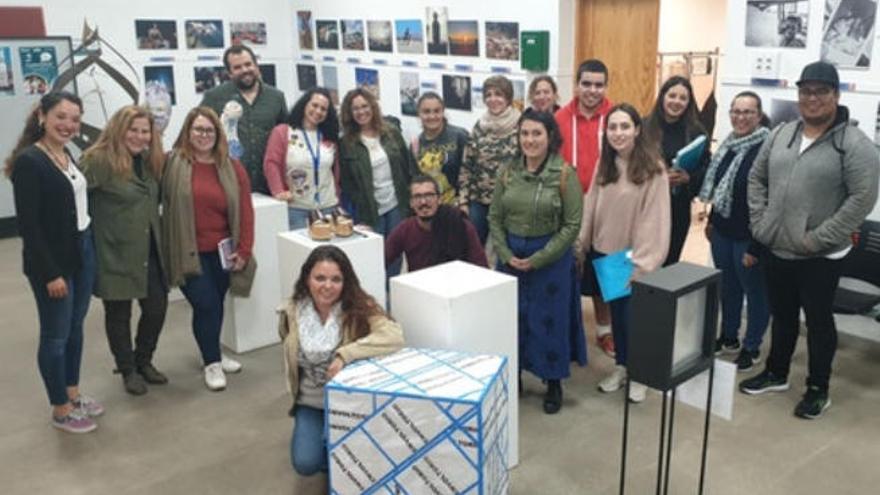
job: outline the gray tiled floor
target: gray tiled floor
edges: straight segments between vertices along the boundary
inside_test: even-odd
[[[112,363],[103,333],[101,304],[95,300],[88,318],[82,382],[84,390],[102,399],[108,410],[95,434],[77,436],[61,433],[48,426],[49,412],[35,362],[37,326],[32,296],[20,272],[19,240],[0,240],[0,384],[0,494],[84,494],[307,494],[319,483],[297,481],[288,464],[288,443],[291,426],[278,346],[240,356],[245,372],[230,377],[226,392],[210,393],[203,384],[195,345],[189,330],[190,308],[183,302],[172,303],[155,361],[171,378],[169,386],[153,387],[145,397],[126,396],[118,376],[111,375]],[[803,338],[794,362],[791,392],[763,397],[735,396],[734,421],[714,420],[711,429],[707,494],[864,494],[877,492],[880,450],[880,344],[842,337],[835,369],[832,394],[834,405],[823,419],[812,422],[797,420],[791,414],[802,388],[805,360]],[[618,491],[622,395],[601,395],[594,386],[613,363],[590,348],[590,366],[574,370],[572,379],[565,383],[565,408],[555,417],[541,413],[542,384],[528,376],[520,410],[521,464],[511,475],[513,494],[612,494]],[[652,493],[655,479],[660,396],[653,392],[644,404],[633,407],[627,493]],[[677,417],[671,494],[696,493],[703,414],[681,405]],[[689,245],[691,256],[705,260],[705,246]]]

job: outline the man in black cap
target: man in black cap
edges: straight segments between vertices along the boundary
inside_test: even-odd
[[[818,418],[831,404],[828,392],[832,362],[837,346],[837,334],[831,306],[839,279],[839,262],[851,249],[851,234],[859,228],[877,200],[880,159],[871,140],[850,121],[848,109],[839,104],[839,77],[835,67],[825,62],[816,62],[805,66],[797,83],[801,119],[777,126],[763,145],[749,175],[748,196],[751,229],[754,240],[767,247],[767,254],[760,262],[764,264],[771,312],[773,316],[771,348],[764,372],[739,384],[742,393],[751,394],[788,390],[791,358],[797,343],[800,309],[804,311],[806,318],[809,369],[806,382],[807,390],[793,412],[796,416],[808,419]]]

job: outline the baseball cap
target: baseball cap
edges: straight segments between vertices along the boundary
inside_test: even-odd
[[[807,82],[818,82],[827,84],[836,90],[839,89],[839,78],[837,69],[831,64],[826,62],[819,61],[811,63],[804,67],[799,80],[796,83],[798,87]]]

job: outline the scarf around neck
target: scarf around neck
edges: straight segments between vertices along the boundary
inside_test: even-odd
[[[733,192],[735,180],[739,169],[748,150],[754,146],[764,141],[769,134],[769,130],[765,127],[761,126],[750,134],[738,137],[732,133],[725,139],[711,159],[699,196],[702,201],[712,203],[714,211],[718,212],[723,218],[730,218],[733,199]],[[735,154],[728,168],[716,186],[715,179],[724,157],[731,151]]]
[[[497,115],[493,115],[487,110],[480,118],[479,123],[481,128],[488,133],[499,135],[506,135],[514,130],[521,115],[520,111],[510,104],[507,108]]]

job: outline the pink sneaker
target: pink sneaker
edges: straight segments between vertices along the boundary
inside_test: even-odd
[[[84,414],[81,410],[74,408],[66,416],[58,418],[53,415],[52,420],[52,425],[61,430],[71,433],[87,433],[96,429],[97,425],[93,419]]]
[[[104,407],[93,398],[84,394],[80,394],[77,398],[71,401],[74,407],[89,417],[96,417],[102,415],[105,411]]]

